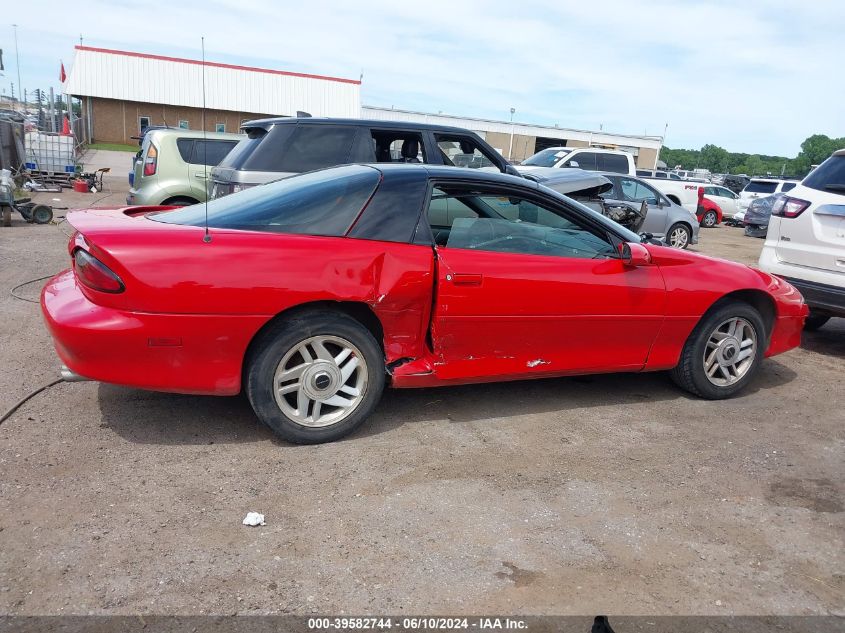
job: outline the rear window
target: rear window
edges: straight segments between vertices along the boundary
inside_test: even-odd
[[[603,171],[627,174],[629,170],[628,160],[626,156],[615,154],[598,154],[597,157],[598,167],[599,171]]]
[[[761,193],[770,194],[775,193],[778,183],[774,182],[756,181],[753,180],[747,184],[744,190],[745,192],[754,193]]]
[[[832,156],[826,160],[807,176],[802,183],[805,186],[818,190],[834,193],[841,195],[845,195],[845,156]]]
[[[379,184],[382,173],[372,167],[353,165],[302,174],[247,189],[238,193],[207,202],[208,226],[214,228],[328,236],[342,236],[346,233]],[[205,226],[206,204],[202,203],[169,212],[150,213],[147,217],[152,220],[168,223],[195,226]]]

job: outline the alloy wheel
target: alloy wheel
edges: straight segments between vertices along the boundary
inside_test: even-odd
[[[755,362],[757,350],[757,334],[751,323],[744,318],[736,317],[724,321],[711,332],[704,350],[703,359],[705,373],[709,381],[716,386],[724,387],[732,385],[742,379]]]
[[[347,418],[363,400],[367,385],[368,368],[364,356],[356,346],[341,337],[322,335],[309,338],[299,343],[287,352],[277,366],[273,380],[275,399],[283,413],[298,424],[309,427],[324,427],[338,423]]]
[[[686,247],[689,237],[686,229],[680,226],[679,226],[672,230],[669,236],[669,242],[671,246],[682,249]]]

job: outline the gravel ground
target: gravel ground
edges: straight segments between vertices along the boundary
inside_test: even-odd
[[[195,397],[145,392],[95,383],[60,384],[35,397],[0,426],[0,614],[456,613],[571,614],[845,614],[843,478],[845,320],[836,320],[805,338],[802,348],[766,361],[755,383],[740,398],[710,403],[681,394],[664,375],[612,375],[425,390],[388,391],[372,420],[351,439],[307,448],[283,444],[258,424],[244,398]],[[57,375],[58,362],[36,306],[4,294],[0,294],[0,411]],[[26,226],[17,215],[12,229],[0,229],[0,289],[66,267],[66,225]],[[743,237],[739,228],[702,229],[701,251],[752,264],[763,241]],[[85,206],[100,196],[68,193],[37,196],[59,206]],[[125,194],[124,173],[110,178],[113,193],[98,204],[121,203]],[[240,522],[251,509],[266,514],[267,526],[248,529]],[[35,299],[40,283],[19,291]]]

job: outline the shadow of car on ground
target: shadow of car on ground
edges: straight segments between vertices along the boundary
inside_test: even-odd
[[[663,372],[638,374],[606,374],[422,389],[386,389],[382,400],[369,420],[344,442],[380,433],[415,422],[445,420],[455,424],[512,416],[553,413],[567,410],[682,400],[699,401],[676,387]],[[276,438],[272,431],[257,420],[245,396],[223,397],[183,395],[144,391],[101,383],[97,392],[103,425],[129,441],[142,444],[195,444],[255,442],[271,440],[282,446],[292,446]],[[796,377],[795,372],[773,359],[766,359],[752,384],[743,392],[743,396],[786,385]]]

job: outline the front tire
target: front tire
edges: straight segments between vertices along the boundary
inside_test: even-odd
[[[337,440],[354,431],[369,417],[379,400],[385,384],[385,369],[382,351],[372,334],[356,320],[346,314],[332,311],[315,310],[301,313],[273,324],[255,342],[252,357],[248,362],[246,381],[247,395],[258,418],[286,441],[301,444],[312,444]]]
[[[767,338],[765,327],[760,313],[750,305],[737,301],[731,301],[706,314],[690,335],[684,346],[678,365],[670,372],[673,381],[684,390],[706,399],[722,399],[730,397],[744,388],[755,377],[763,358]]]
[[[672,225],[667,233],[667,242],[673,247],[681,249],[686,249],[689,245],[692,235],[691,229],[685,224],[680,222]]]

